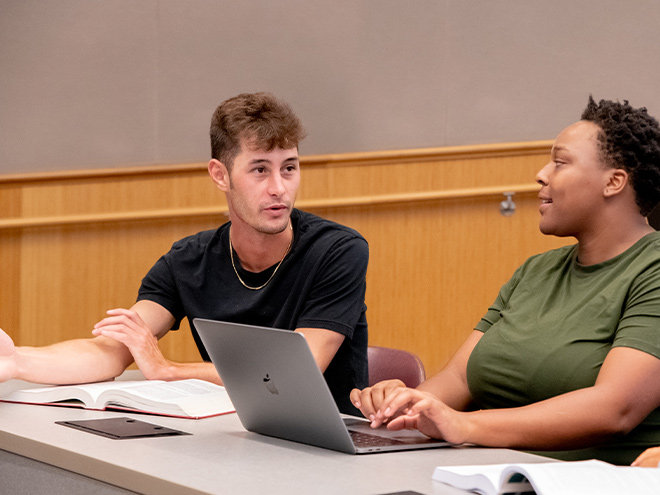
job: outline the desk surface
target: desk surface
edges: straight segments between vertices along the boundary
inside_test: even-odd
[[[160,494],[235,493],[248,494],[266,492],[273,494],[310,493],[321,494],[383,494],[410,490],[425,494],[450,494],[465,493],[431,480],[433,469],[439,465],[484,464],[511,462],[545,462],[546,458],[504,449],[487,449],[467,447],[362,455],[350,455],[263,436],[245,431],[235,414],[199,420],[191,420],[115,412],[90,411],[72,408],[0,403],[0,446],[5,456],[15,454],[58,468],[52,478],[80,475],[134,492]],[[114,416],[129,416],[160,425],[185,431],[193,435],[124,440],[113,440],[58,425],[54,421],[87,419]],[[0,396],[27,384],[15,381],[0,384]]]

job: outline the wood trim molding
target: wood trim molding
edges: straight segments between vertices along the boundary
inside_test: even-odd
[[[11,206],[4,217],[0,216],[0,231],[21,229],[166,220],[186,218],[206,218],[227,214],[227,205],[210,203],[193,205],[174,204],[170,207],[162,202],[134,204],[132,209],[104,210],[97,211],[80,208],[75,211],[59,211],[46,208],[22,208],[20,201],[32,206],[33,192],[49,190],[55,200],[66,191],[92,184],[105,184],[124,185],[165,180],[173,185],[183,178],[196,180],[207,175],[207,165],[194,164],[166,165],[114,169],[69,171],[41,174],[0,176],[0,195],[5,189],[5,204]],[[552,141],[536,141],[532,142],[492,144],[467,146],[306,156],[301,157],[301,163],[305,169],[325,174],[344,173],[345,167],[372,168],[406,165],[430,166],[434,171],[436,164],[452,163],[461,171],[463,162],[481,162],[485,160],[527,156],[533,159],[549,153]],[[392,186],[380,191],[367,187],[364,194],[354,188],[345,194],[337,196],[320,188],[311,197],[298,200],[297,207],[307,210],[343,209],[357,207],[463,199],[502,195],[507,192],[518,194],[531,194],[539,190],[535,183],[491,185],[484,181],[474,187],[464,188],[473,181],[458,182],[441,189],[436,185],[429,190],[397,192]],[[43,204],[48,205],[49,197]]]
[[[139,211],[120,212],[44,217],[35,217],[0,219],[0,230],[59,226],[125,222],[146,221],[181,218],[196,218],[216,216],[227,213],[227,206],[211,207],[181,208]],[[334,208],[343,208],[380,205],[461,199],[503,195],[508,192],[521,194],[536,193],[539,188],[537,184],[522,184],[519,185],[435,191],[341,198],[314,200],[302,200],[296,203],[296,207],[305,210],[312,210]]]
[[[541,153],[550,153],[554,141],[550,140],[540,141],[485,144],[435,148],[426,148],[403,150],[392,150],[372,152],[363,152],[339,154],[317,155],[302,157],[301,161],[306,165],[323,164],[337,164],[345,162],[390,161],[396,161],[403,162],[412,160],[419,161],[426,159],[437,161],[476,158],[486,158],[498,156],[516,156],[533,155]]]
[[[503,143],[415,149],[316,155],[301,155],[301,163],[305,166],[340,164],[348,162],[401,161],[420,160],[424,159],[441,161],[479,157],[505,156],[516,156],[543,153],[549,154],[553,141],[549,140],[525,142]],[[46,181],[64,181],[132,176],[159,175],[167,175],[193,172],[198,171],[203,172],[207,171],[207,163],[190,163],[188,164],[154,165],[114,168],[76,170],[23,174],[0,175],[0,186],[26,182],[32,183]]]
[[[547,163],[551,142],[538,142],[332,155],[302,156],[301,192],[295,206],[359,231],[371,245],[370,269],[367,275],[370,337],[375,344],[409,349],[420,356],[428,370],[439,370],[453,354],[511,272],[528,256],[558,246],[558,241],[538,233],[538,184],[534,183],[535,173]],[[0,291],[0,312],[3,329],[12,331],[18,345],[46,345],[66,339],[90,337],[88,329],[108,308],[132,305],[140,278],[176,239],[216,227],[227,220],[226,197],[210,182],[205,163],[102,171],[89,170],[6,177],[0,176],[0,264],[8,290]],[[180,362],[199,361],[199,354],[188,332],[172,332],[161,342],[167,357]],[[501,216],[500,203],[508,192],[515,193],[516,215]],[[442,347],[427,345],[441,339]]]

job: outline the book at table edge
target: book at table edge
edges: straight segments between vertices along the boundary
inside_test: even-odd
[[[176,414],[164,411],[135,408],[129,406],[111,403],[104,408],[92,407],[87,406],[84,401],[75,397],[53,401],[28,401],[11,399],[10,396],[16,392],[22,392],[31,390],[38,391],[56,390],[58,388],[65,388],[73,391],[78,388],[84,391],[86,386],[91,385],[95,385],[107,383],[107,387],[105,391],[110,390],[129,390],[131,386],[126,387],[121,385],[129,384],[142,385],[150,382],[147,380],[136,380],[134,381],[115,381],[91,383],[66,385],[48,385],[41,387],[32,387],[14,390],[4,397],[0,397],[0,402],[14,403],[30,405],[38,405],[52,407],[66,407],[97,411],[120,411],[141,414],[186,419],[201,419],[235,413],[235,408],[224,409],[208,414],[198,415]],[[153,384],[170,383],[160,380],[154,380]],[[117,389],[113,389],[112,385],[118,385]],[[218,385],[223,390],[225,388]]]

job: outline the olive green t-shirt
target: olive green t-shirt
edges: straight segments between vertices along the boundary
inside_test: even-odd
[[[654,232],[644,237],[621,255],[599,264],[584,266],[577,261],[577,246],[568,246],[530,257],[501,289],[497,298],[475,329],[485,333],[470,356],[467,367],[468,386],[475,404],[482,409],[518,407],[593,385],[610,348],[620,346],[634,348],[660,358],[660,232]],[[618,464],[628,464],[647,447],[660,445],[660,408],[649,415],[638,427],[618,441],[588,449],[547,453],[554,457],[573,459],[596,458]]]

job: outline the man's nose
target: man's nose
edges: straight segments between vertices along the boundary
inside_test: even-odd
[[[274,196],[278,196],[282,195],[285,190],[282,177],[278,174],[273,174],[269,180],[269,184],[268,191],[270,195]]]

